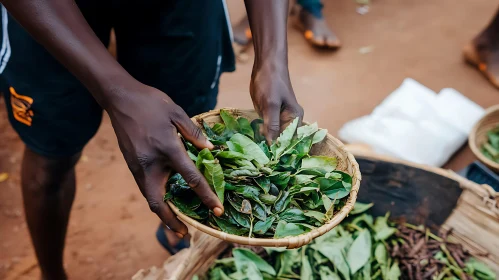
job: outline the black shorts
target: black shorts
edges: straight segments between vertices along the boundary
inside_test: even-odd
[[[166,93],[191,116],[214,108],[217,100],[219,76],[222,72],[234,70],[234,55],[232,51],[230,34],[224,0],[146,0],[142,1],[130,0],[75,0],[88,22],[103,44],[108,46],[111,28],[115,29],[118,61],[132,76],[141,82],[161,90]],[[2,46],[0,50],[0,91],[5,95],[10,122],[28,148],[39,154],[50,157],[65,157],[79,153],[97,131],[102,117],[102,110],[84,86],[27,33],[7,12],[2,5],[2,26],[1,30]]]

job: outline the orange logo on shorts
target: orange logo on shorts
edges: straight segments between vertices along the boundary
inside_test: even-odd
[[[13,87],[10,87],[11,99],[11,106],[13,111],[13,115],[16,120],[30,127],[32,123],[32,118],[34,114],[30,107],[33,103],[33,99],[27,96],[17,94]]]

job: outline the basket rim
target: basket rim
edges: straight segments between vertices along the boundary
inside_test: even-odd
[[[469,135],[468,141],[468,145],[475,156],[482,162],[488,166],[496,170],[499,170],[499,164],[491,160],[486,157],[481,153],[477,143],[476,142],[476,136],[478,131],[482,126],[486,118],[490,116],[490,115],[499,111],[499,104],[490,107],[485,110],[485,114],[480,119],[473,127]],[[497,123],[499,126],[499,119]]]
[[[328,133],[326,137],[332,141],[336,148],[346,155],[347,161],[353,168],[352,178],[355,178],[355,184],[352,184],[352,189],[346,203],[333,217],[333,218],[321,226],[301,235],[287,237],[274,239],[275,238],[256,238],[240,236],[227,233],[220,231],[203,224],[184,214],[170,201],[166,202],[181,221],[186,223],[203,232],[220,239],[231,242],[246,245],[272,247],[286,247],[290,249],[300,247],[309,243],[315,238],[324,234],[332,229],[340,223],[345,218],[346,218],[352,209],[357,199],[357,195],[360,187],[361,177],[359,166],[352,153],[347,150],[342,142]],[[254,110],[241,110],[233,108],[222,108],[210,111],[196,116],[191,119],[197,124],[199,120],[210,116],[218,116],[221,109],[228,110],[238,114],[251,113],[255,114]]]

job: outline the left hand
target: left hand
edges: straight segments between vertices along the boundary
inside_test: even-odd
[[[262,65],[261,67],[253,69],[250,85],[250,92],[255,109],[264,121],[264,133],[269,143],[278,137],[280,132],[298,116],[300,124],[304,114],[303,108],[298,104],[291,83],[287,66],[272,66]]]

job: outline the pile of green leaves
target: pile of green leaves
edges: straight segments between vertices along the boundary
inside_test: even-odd
[[[325,138],[327,131],[319,128],[316,123],[298,127],[298,118],[293,121],[269,147],[261,133],[263,122],[260,118],[250,122],[246,118],[233,116],[227,111],[221,110],[220,115],[223,121],[211,127],[206,123],[202,123],[206,136],[216,147],[212,150],[204,149],[199,151],[189,142],[184,141],[189,155],[224,205],[225,213],[220,218],[213,215],[202,203],[179,174],[172,176],[167,183],[167,191],[164,200],[173,202],[184,214],[224,232],[241,236],[282,238],[302,234],[322,225],[333,217],[336,210],[342,207],[352,188],[352,178],[349,174],[336,170],[337,159],[333,157],[309,155],[312,146]]]
[[[499,163],[499,126],[493,129],[492,129],[487,132],[487,142],[483,143],[481,147],[481,151],[484,156],[497,163]]]
[[[451,271],[456,269],[444,255],[448,253],[437,249],[435,253],[420,260],[414,267],[419,267],[419,274],[412,271],[417,277],[409,276],[407,267],[400,264],[407,261],[408,254],[401,256],[394,254],[394,244],[400,246],[406,242],[399,234],[396,226],[388,221],[389,214],[375,218],[365,213],[373,204],[356,203],[355,207],[348,218],[329,232],[320,237],[316,238],[313,242],[298,249],[289,250],[278,248],[265,248],[264,254],[257,254],[251,250],[244,248],[236,248],[232,250],[232,257],[217,260],[203,279],[216,280],[239,280],[296,279],[309,280],[313,279],[328,280],[370,280],[421,279],[452,280],[467,279],[490,280],[496,279],[496,275],[485,265],[472,258],[468,258],[463,266],[461,278],[457,278]],[[424,261],[428,265],[431,259],[443,266],[427,276],[423,276]]]

